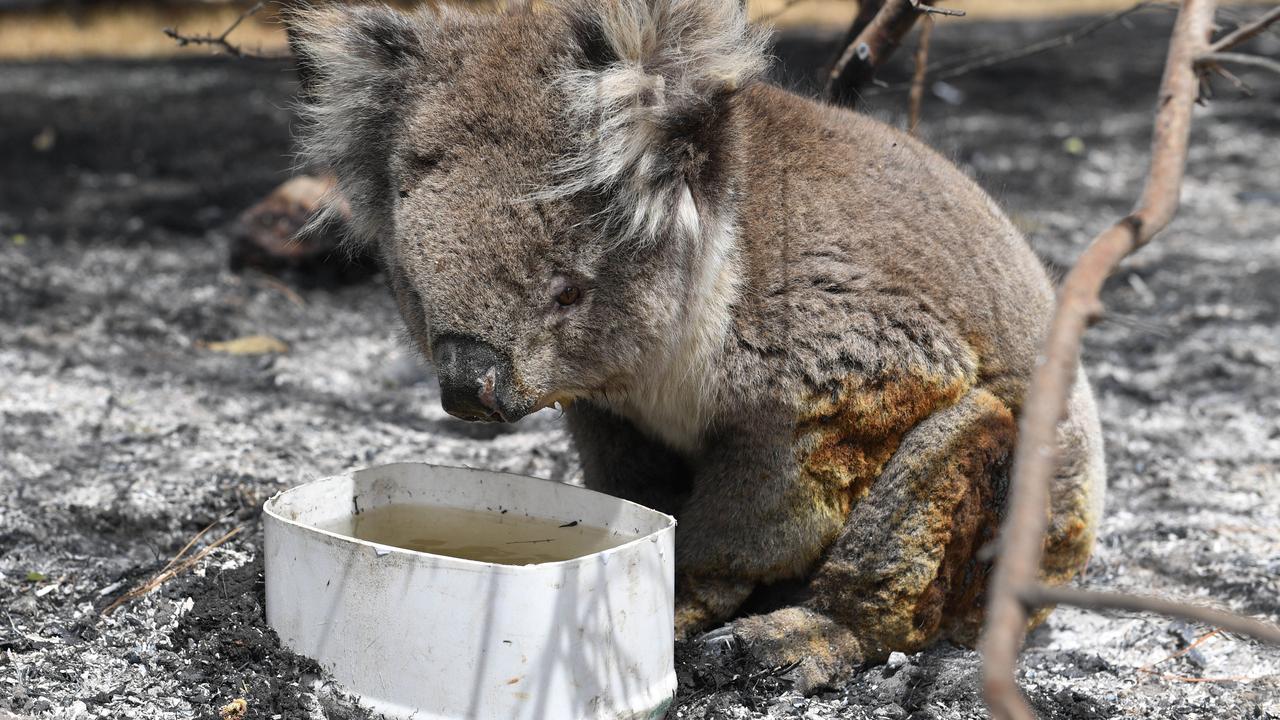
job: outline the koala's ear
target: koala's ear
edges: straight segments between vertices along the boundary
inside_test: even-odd
[[[739,0],[559,0],[557,6],[564,17],[574,47],[559,77],[581,146],[575,157],[562,168],[564,191],[603,190],[609,199],[610,234],[619,241],[651,242],[674,231],[699,234],[724,197],[725,141],[732,133],[727,117],[732,95],[757,78],[766,68],[767,31],[749,24]]]
[[[431,26],[420,18],[383,6],[354,6],[328,5],[289,10],[284,19],[296,57],[302,89],[302,114],[304,122],[300,143],[302,160],[334,170],[339,180],[338,190],[351,207],[350,231],[355,242],[372,241],[386,226],[391,212],[389,162],[392,131],[399,115],[412,96],[412,83],[423,76],[428,61],[427,38]],[[315,221],[317,225],[330,219],[322,216]]]

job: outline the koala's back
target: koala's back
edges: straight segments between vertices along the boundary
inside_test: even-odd
[[[767,345],[785,337],[789,357],[802,359],[801,371],[815,385],[823,384],[824,369],[854,361],[867,365],[916,362],[970,377],[1016,409],[1052,310],[1053,292],[1045,271],[1023,239],[986,193],[952,164],[906,134],[859,114],[817,104],[771,86],[758,85],[739,96],[745,147],[741,240],[746,262],[747,299],[739,327],[747,341]],[[858,343],[858,324],[878,340],[859,347],[844,347],[836,338],[841,328],[855,327],[851,342]]]

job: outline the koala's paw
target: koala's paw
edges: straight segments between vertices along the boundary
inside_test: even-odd
[[[678,640],[688,639],[708,627],[724,621],[732,615],[748,597],[754,588],[753,583],[705,576],[684,576],[678,580],[675,603],[675,635]]]
[[[733,624],[728,624],[705,633],[698,637],[696,641],[699,645],[703,656],[709,658],[722,658],[734,656],[741,648],[741,643],[735,634]]]
[[[760,669],[777,671],[777,677],[791,682],[794,689],[806,695],[833,685],[851,676],[863,661],[861,645],[849,630],[819,613],[801,607],[788,607],[768,614],[747,617],[698,637],[704,655],[727,656],[745,652]]]

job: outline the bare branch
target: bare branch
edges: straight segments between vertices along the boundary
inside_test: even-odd
[[[1092,591],[1075,588],[1038,586],[1020,592],[1020,599],[1029,607],[1040,607],[1058,604],[1096,610],[1107,609],[1154,613],[1202,623],[1226,631],[1250,636],[1269,643],[1280,644],[1280,627],[1237,614],[1197,605],[1187,604],[1159,597]]]
[[[217,37],[210,34],[198,35],[186,35],[178,32],[176,28],[165,27],[163,33],[174,40],[180,48],[190,45],[209,45],[219,47],[226,53],[238,58],[257,59],[271,59],[271,56],[248,52],[241,47],[228,41],[228,36],[233,32],[248,18],[254,15],[263,9],[265,5],[265,0],[260,0],[245,10]]]
[[[918,18],[928,13],[933,0],[882,0],[877,4],[869,0],[860,7],[859,14],[847,35],[844,49],[832,66],[825,90],[826,98],[852,107],[861,88],[870,82],[875,72],[899,46]]]
[[[908,131],[915,136],[920,119],[931,36],[934,28],[934,23],[932,17],[925,17],[920,30],[918,44],[914,60],[915,65],[909,98],[909,108]]]
[[[1147,664],[1138,668],[1138,673],[1149,674],[1162,674],[1154,669],[1156,666],[1166,662],[1186,655],[1199,646],[1222,633],[1221,628],[1215,628],[1199,636],[1195,641],[1175,652],[1170,654],[1159,660]]]
[[[890,36],[882,30],[890,17],[888,7],[895,0],[889,0],[867,25],[847,43],[833,65],[829,75],[824,94],[829,100],[840,101],[852,108],[859,89],[869,80],[878,64],[897,47],[897,43],[890,42]],[[910,18],[898,38],[904,35],[914,21],[915,13],[899,13],[896,17],[900,19]],[[875,39],[882,51],[878,54],[870,43]],[[897,0],[896,7],[906,7],[906,0]],[[868,4],[860,4],[860,10],[867,8]]]
[[[1234,31],[1214,42],[1209,49],[1209,53],[1221,53],[1235,48],[1262,33],[1271,25],[1280,21],[1280,7],[1276,7],[1253,22],[1240,26]]]
[[[1006,49],[973,53],[951,61],[928,66],[927,73],[936,80],[947,80],[980,70],[1033,56],[1062,47],[1071,46],[1109,25],[1113,24],[1132,14],[1150,7],[1164,7],[1163,3],[1152,0],[1144,0],[1129,8],[1099,17],[1063,34],[1046,38],[1027,45]],[[910,81],[886,85],[866,90],[863,95],[874,96],[886,93],[908,90],[911,86]]]
[[[1203,65],[1204,69],[1211,71],[1227,79],[1233,86],[1246,95],[1253,95],[1252,89],[1238,77],[1219,64],[1208,63]]]
[[[966,12],[962,10],[938,8],[926,3],[922,0],[910,0],[911,6],[917,11],[929,15],[938,15],[958,17],[966,16]]]
[[[1082,335],[1090,321],[1101,312],[1100,289],[1122,259],[1146,243],[1170,222],[1177,208],[1185,164],[1192,110],[1199,93],[1199,74],[1194,62],[1207,48],[1215,7],[1215,0],[1184,0],[1173,30],[1155,119],[1151,167],[1137,210],[1098,236],[1085,250],[1062,284],[1050,330],[1026,397],[1014,459],[1008,513],[1000,534],[1001,553],[990,584],[987,622],[981,642],[984,665],[984,695],[995,720],[1030,720],[1035,715],[1016,686],[1014,669],[1030,618],[1024,600],[1036,591],[1048,518],[1049,481],[1056,467],[1056,427],[1065,410],[1069,390],[1074,382]]]
[[[956,61],[952,63],[930,68],[929,72],[938,80],[946,80],[981,69],[1037,55],[1057,48],[1070,46],[1102,29],[1154,4],[1152,0],[1144,0],[1128,8],[1107,14],[1097,18],[1061,35],[1051,37],[1020,47],[983,53]]]
[[[1202,66],[1226,64],[1235,64],[1256,67],[1280,74],[1280,62],[1272,59],[1243,53],[1223,52],[1209,52],[1197,58],[1197,64]]]

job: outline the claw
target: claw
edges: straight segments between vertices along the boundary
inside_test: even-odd
[[[715,656],[721,656],[730,654],[736,651],[739,641],[734,632],[733,626],[728,624],[707,632],[696,639],[702,646],[704,653]]]

